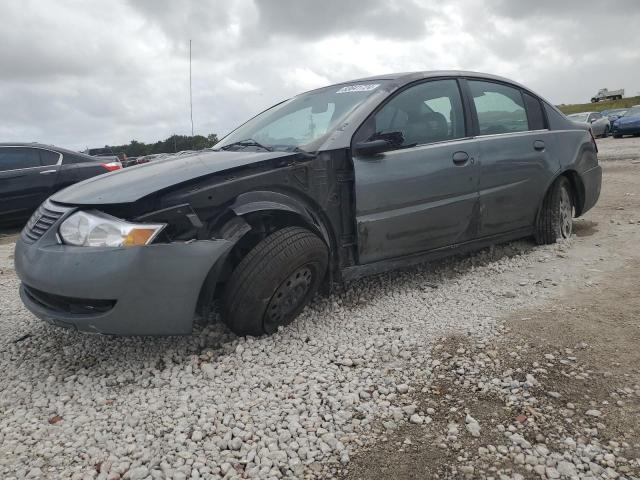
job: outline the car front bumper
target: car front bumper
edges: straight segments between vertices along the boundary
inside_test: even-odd
[[[39,318],[53,324],[86,332],[120,335],[178,335],[191,333],[196,306],[203,283],[218,261],[225,258],[232,245],[229,241],[221,239],[181,242],[126,248],[110,248],[78,247],[60,244],[56,237],[58,222],[41,238],[32,243],[21,236],[15,247],[15,269],[22,283],[20,290],[21,299],[27,308]]]

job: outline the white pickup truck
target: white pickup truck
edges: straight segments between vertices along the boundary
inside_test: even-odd
[[[624,89],[610,91],[606,88],[604,88],[599,90],[595,96],[591,98],[591,103],[595,103],[601,101],[622,99],[624,94]]]

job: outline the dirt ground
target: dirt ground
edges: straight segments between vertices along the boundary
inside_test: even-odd
[[[569,458],[576,449],[567,438],[578,440],[593,434],[592,428],[597,429],[596,443],[610,446],[623,460],[615,465],[623,476],[599,470],[608,467],[603,457],[593,471],[577,471],[577,476],[564,478],[640,478],[640,138],[617,140],[599,140],[604,177],[601,197],[596,207],[575,223],[575,240],[560,260],[577,285],[566,288],[560,285],[558,296],[538,309],[512,312],[504,317],[504,333],[488,345],[473,345],[473,339],[456,337],[445,339],[437,347],[438,362],[456,367],[468,358],[473,366],[480,364],[479,374],[487,378],[504,376],[503,372],[533,372],[538,383],[530,395],[537,397],[537,402],[525,407],[508,394],[484,393],[469,387],[469,381],[445,371],[416,394],[415,401],[422,410],[432,407],[434,421],[426,425],[408,425],[386,433],[365,451],[355,457],[341,477],[348,479],[500,478],[561,478],[541,467],[534,471],[535,459],[524,461],[514,452],[491,454],[503,439],[496,425],[509,426],[531,440],[555,446]],[[461,435],[449,443],[446,439],[448,426],[457,421],[464,429],[466,413],[483,425],[482,436]],[[494,363],[487,365],[478,359],[477,352],[493,352]],[[596,421],[583,413],[595,408],[603,414]]]

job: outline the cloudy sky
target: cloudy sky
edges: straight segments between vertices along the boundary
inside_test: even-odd
[[[193,40],[193,94],[195,133],[224,135],[235,125],[274,103],[302,91],[358,77],[390,72],[437,69],[463,69],[494,73],[519,80],[555,103],[585,102],[600,88],[624,88],[629,96],[640,92],[640,0],[598,2],[586,0],[367,0],[203,0],[190,2],[175,0],[2,0],[0,7],[0,141],[37,141],[75,148],[126,143],[132,139],[148,142],[163,139],[173,133],[189,134],[188,45]]]

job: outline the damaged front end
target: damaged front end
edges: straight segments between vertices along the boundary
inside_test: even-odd
[[[68,244],[60,235],[60,226],[73,215],[81,211],[91,211],[48,201],[32,218],[16,245],[15,258],[16,271],[22,282],[20,293],[23,302],[37,317],[56,325],[88,332],[121,335],[175,335],[191,333],[195,314],[202,288],[217,264],[222,264],[233,245],[232,241],[221,238],[213,238],[205,232],[206,227],[188,204],[155,211],[144,215],[130,216],[140,205],[109,205],[93,211],[116,219],[127,218],[131,225],[162,225],[160,232],[148,243],[130,246],[86,246]],[[51,218],[50,211],[59,214],[55,219]]]

